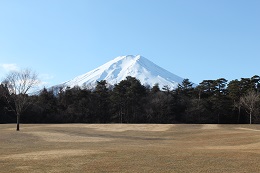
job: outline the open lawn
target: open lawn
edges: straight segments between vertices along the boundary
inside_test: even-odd
[[[242,172],[255,173],[260,172],[260,125],[168,125],[142,124],[138,125],[126,124],[41,124],[37,125],[27,124],[22,124],[19,132],[15,131],[15,124],[0,124],[0,172],[20,172],[98,172],[188,172],[209,172],[213,173],[220,172],[237,173]]]

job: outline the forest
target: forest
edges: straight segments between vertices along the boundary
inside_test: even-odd
[[[204,80],[196,86],[186,78],[175,90],[170,90],[168,86],[164,86],[161,90],[157,84],[151,87],[142,85],[136,78],[129,76],[124,80],[109,89],[106,81],[97,81],[96,89],[91,89],[77,87],[62,89],[63,88],[48,89],[44,88],[38,94],[32,95],[24,94],[22,98],[27,100],[30,104],[20,112],[21,119],[21,123],[216,123],[221,124],[256,123],[260,123],[260,77],[256,75],[250,78],[246,78],[236,79],[229,82],[225,79],[221,78],[214,80]],[[16,123],[16,110],[11,107],[17,107],[16,102],[10,98],[15,94],[8,92],[6,84],[2,83],[0,86],[0,123]]]

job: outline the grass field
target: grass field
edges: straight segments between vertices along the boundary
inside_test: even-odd
[[[153,124],[149,125],[113,124],[108,125],[98,124],[41,124],[37,125],[25,124],[21,124],[21,131],[17,132],[14,124],[0,124],[0,172],[17,172],[21,173],[26,172],[126,172],[202,172],[200,173],[209,172],[213,173],[220,172],[237,173],[242,172],[255,173],[260,172],[260,125],[157,125]]]

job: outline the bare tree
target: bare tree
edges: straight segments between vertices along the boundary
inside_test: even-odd
[[[240,102],[243,107],[245,108],[247,113],[249,114],[250,118],[250,124],[252,124],[252,115],[256,109],[256,105],[257,103],[260,99],[260,97],[258,93],[254,91],[249,91],[247,94],[240,98]]]
[[[3,92],[3,95],[8,103],[9,109],[15,113],[17,117],[17,131],[19,131],[20,117],[21,113],[27,109],[30,104],[31,104],[29,100],[28,93],[32,88],[39,84],[39,82],[37,74],[28,69],[24,69],[26,70],[14,71],[10,72],[6,77],[2,83],[5,89],[5,92]]]

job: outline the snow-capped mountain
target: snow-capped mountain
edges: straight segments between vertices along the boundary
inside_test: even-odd
[[[91,71],[79,76],[78,76],[71,80],[67,81],[62,84],[54,86],[55,88],[60,87],[64,88],[65,87],[71,87],[78,86],[87,88],[92,89],[96,86],[96,81],[106,80],[109,85],[113,85],[118,83],[123,80],[128,76],[134,77],[140,80],[143,85],[151,87],[158,83],[161,90],[166,84],[169,88],[173,89],[177,87],[184,79],[162,68],[145,58],[139,55],[136,56],[130,55],[127,56],[120,56]]]

